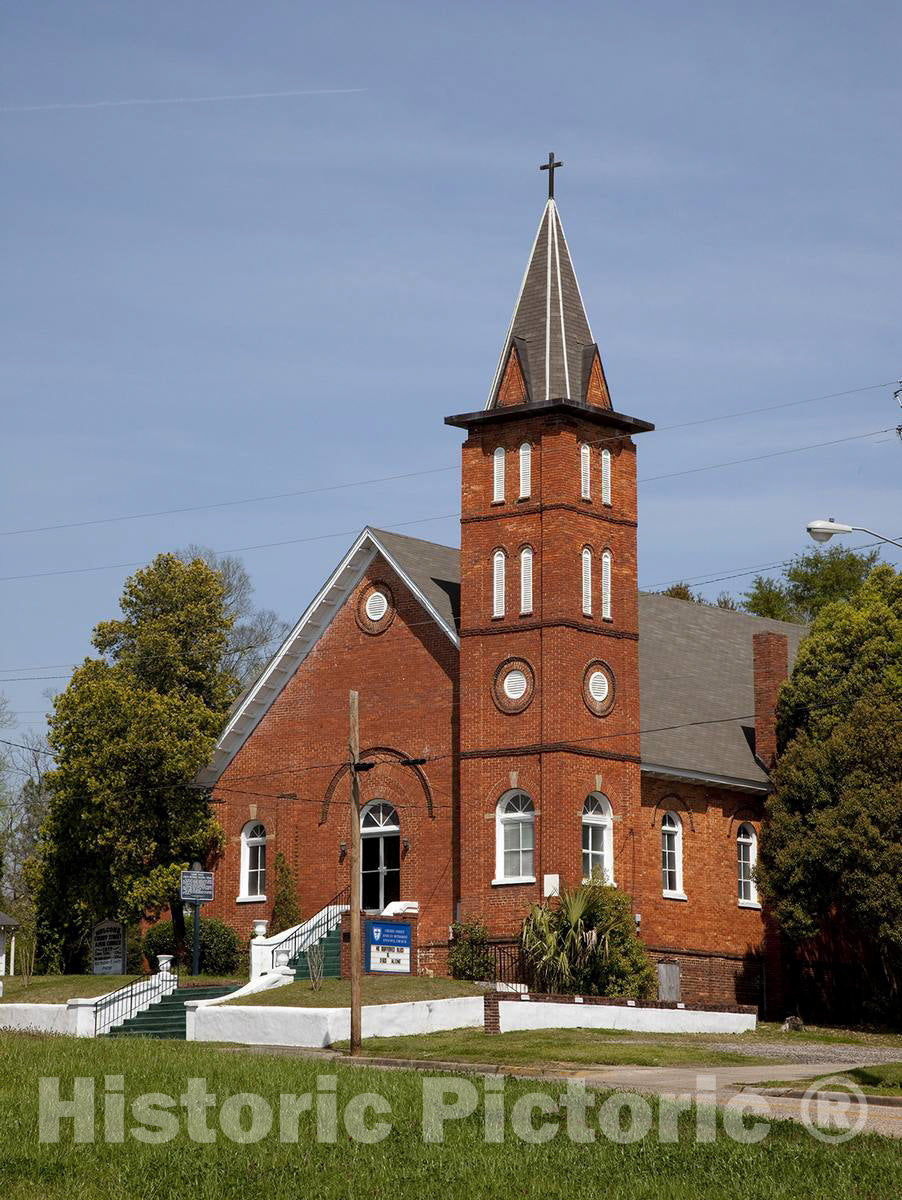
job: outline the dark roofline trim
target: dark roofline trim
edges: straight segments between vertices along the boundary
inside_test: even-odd
[[[496,408],[448,416],[443,420],[446,425],[468,429],[480,425],[524,419],[541,414],[546,415],[559,413],[622,429],[629,433],[640,433],[654,430],[654,424],[610,409],[604,409],[562,398]]]

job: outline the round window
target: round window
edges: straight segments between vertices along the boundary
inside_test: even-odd
[[[595,670],[589,675],[588,682],[588,690],[591,697],[596,704],[601,705],[606,701],[609,691],[609,683],[607,675],[602,670]]]
[[[503,683],[503,690],[508,699],[512,701],[518,701],[525,695],[528,685],[528,681],[524,671],[517,669],[513,669],[505,677]]]
[[[385,595],[379,591],[374,591],[368,597],[365,604],[365,612],[367,617],[372,621],[376,622],[382,619],[385,615],[388,609],[388,601]]]

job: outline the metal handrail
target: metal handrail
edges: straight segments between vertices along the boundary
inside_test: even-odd
[[[350,906],[350,883],[337,893],[323,908],[315,919],[312,918],[299,926],[272,947],[272,968],[276,968],[278,955],[287,954],[289,962],[331,930],[338,922],[341,912]]]
[[[94,1007],[94,1037],[98,1036],[106,1030],[120,1024],[139,1011],[174,991],[178,986],[179,974],[177,964],[174,969],[146,975],[99,998]]]

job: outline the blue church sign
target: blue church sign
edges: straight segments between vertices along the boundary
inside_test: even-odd
[[[374,921],[366,921],[365,950],[365,971],[372,973],[412,973],[411,938],[411,926],[406,923]]]

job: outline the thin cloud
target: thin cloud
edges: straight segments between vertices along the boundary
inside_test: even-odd
[[[258,100],[307,96],[349,94],[365,92],[367,88],[335,88],[324,89],[289,90],[285,91],[158,98],[143,98],[109,99],[79,103],[59,103],[18,106],[0,106],[0,113],[13,113],[75,110],[126,107],[195,104],[250,100]]]

